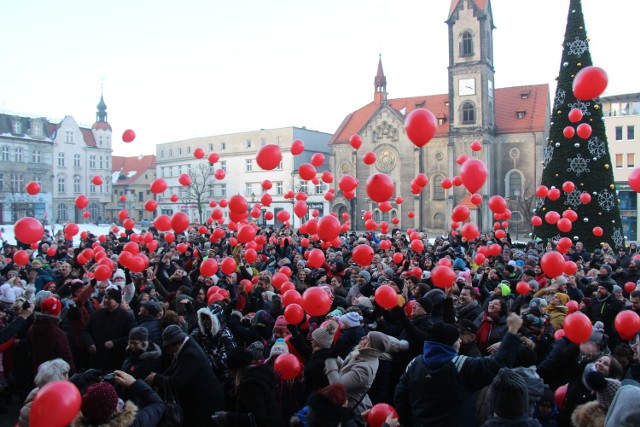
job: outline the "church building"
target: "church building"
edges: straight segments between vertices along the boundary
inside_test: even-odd
[[[462,203],[470,208],[473,221],[485,232],[492,227],[494,220],[488,206],[488,199],[495,194],[505,197],[512,212],[510,231],[525,237],[530,230],[531,211],[535,206],[535,188],[541,177],[543,152],[548,134],[550,113],[549,88],[547,84],[497,88],[494,77],[493,20],[490,0],[452,0],[447,21],[449,41],[448,93],[392,99],[387,99],[387,81],[380,58],[374,82],[374,96],[372,102],[347,115],[329,142],[331,168],[334,172],[335,197],[331,209],[338,214],[349,213],[353,228],[364,230],[363,211],[373,211],[373,220],[389,222],[397,216],[403,229],[410,227],[430,233],[444,233],[450,228],[452,208]],[[478,191],[483,197],[483,202],[478,208],[470,202],[470,194],[462,185],[445,190],[441,185],[444,178],[452,179],[459,174],[460,166],[456,161],[462,155],[479,158],[486,164],[489,174],[485,185]],[[428,109],[436,116],[438,123],[436,135],[425,147],[418,148],[408,138],[404,129],[405,116],[418,107]],[[396,184],[396,197],[403,197],[400,206],[392,202],[392,211],[381,213],[376,203],[367,198],[365,184],[368,177],[377,172],[388,174]],[[338,180],[345,175],[355,176],[359,182],[355,198],[347,200],[338,187]],[[411,182],[419,172],[429,177],[429,184],[417,196],[411,193]],[[354,133],[361,136],[364,144],[356,151],[350,146],[349,139]],[[363,164],[362,156],[369,150],[377,156],[373,165]],[[482,150],[475,152],[469,147],[473,141],[481,142]],[[408,215],[410,210],[415,213],[412,219]]]

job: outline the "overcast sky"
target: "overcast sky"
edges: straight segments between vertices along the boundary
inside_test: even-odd
[[[447,89],[448,41],[446,20],[451,0],[243,0],[229,1],[209,0],[155,1],[28,0],[0,2],[0,39],[5,40],[0,71],[0,111],[59,120],[69,114],[84,126],[93,124],[102,85],[114,136],[114,155],[155,154],[155,144],[194,137],[298,125],[333,134],[346,114],[372,101],[378,56],[381,52],[390,98],[445,93]],[[496,87],[546,83],[553,84],[559,68],[569,0],[493,0],[495,75]],[[640,0],[582,0],[594,64],[603,67],[609,74],[608,94],[640,92],[637,80],[640,56],[633,48],[640,9]],[[120,136],[127,127],[135,130],[138,136],[132,144],[123,144]]]

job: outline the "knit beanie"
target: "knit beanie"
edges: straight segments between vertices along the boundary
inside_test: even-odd
[[[594,369],[585,369],[584,382],[587,387],[595,392],[598,403],[602,408],[606,410],[610,407],[616,393],[621,385],[620,381],[615,379],[605,377],[603,373]]]
[[[163,332],[162,335],[163,346],[166,347],[177,343],[183,341],[186,335],[178,325],[173,324],[166,327]]]
[[[466,267],[466,265],[463,259],[459,258],[456,258],[453,263],[452,265],[452,269],[456,270],[456,269],[460,270],[464,270]]]
[[[589,341],[597,345],[602,351],[606,347],[608,340],[608,336],[605,334],[603,322],[597,321],[593,326],[591,335]]]
[[[229,369],[241,369],[249,366],[254,358],[254,353],[247,349],[240,347],[236,347],[229,352],[227,357],[226,364]]]
[[[116,410],[118,403],[118,396],[113,386],[107,382],[102,382],[89,386],[82,398],[81,413],[91,424],[102,424],[106,423]]]
[[[368,308],[373,308],[373,304],[370,299],[370,298],[363,296],[356,298],[357,302],[357,306],[358,305]]]
[[[135,327],[130,330],[129,336],[129,340],[132,341],[148,342],[149,338],[148,330],[146,328],[142,327]]]
[[[460,333],[457,327],[453,325],[446,323],[442,322],[438,322],[432,327],[431,332],[431,337],[430,341],[436,342],[450,346],[453,346],[460,337]]]
[[[359,274],[361,276],[364,278],[365,278],[366,282],[370,282],[371,278],[371,274],[367,271],[365,270],[361,270]]]
[[[108,287],[106,291],[106,295],[115,301],[119,304],[122,302],[122,295],[120,289],[116,286],[110,286],[112,287]]]
[[[558,292],[554,294],[556,295],[555,296],[559,298],[562,306],[566,305],[570,299],[570,296],[564,293]]]
[[[328,321],[325,326],[322,326],[314,330],[311,335],[313,340],[323,349],[330,348],[333,343],[334,336],[337,329],[337,324],[333,321]]]
[[[13,290],[11,285],[8,282],[0,286],[0,302],[3,302],[7,304],[12,304],[14,303],[16,298],[14,290]]]
[[[247,347],[247,351],[251,352],[253,361],[262,361],[264,358],[264,344],[260,341],[256,341],[252,343]]]
[[[260,325],[264,326],[273,325],[274,321],[270,314],[267,311],[263,310],[259,310],[251,320],[251,324],[254,325]]]
[[[502,418],[517,418],[528,414],[529,410],[529,398],[526,383],[522,377],[508,368],[501,368],[491,385],[491,400],[490,402],[491,412]]]
[[[510,287],[508,283],[508,282],[503,281],[498,285],[500,288],[502,297],[506,297],[510,295],[511,291]]]
[[[42,314],[58,317],[61,313],[62,305],[58,299],[53,297],[49,297],[42,301],[41,306],[40,306]]]
[[[389,338],[386,334],[376,331],[368,332],[369,346],[370,347],[383,352],[387,352],[389,348],[390,344]]]
[[[288,332],[287,326],[287,322],[283,315],[280,315],[276,320],[273,330],[275,332]]]
[[[280,338],[278,338],[275,342],[271,348],[270,353],[269,359],[274,358],[282,354],[290,353],[289,352],[288,347],[284,339]]]
[[[534,298],[530,301],[529,306],[530,312],[536,315],[540,315],[541,313],[541,308],[546,307],[547,303],[545,299],[539,298]]]
[[[433,305],[431,300],[428,296],[423,296],[423,297],[416,299],[416,303],[417,303],[424,309],[427,314],[431,313],[433,309]]]
[[[115,273],[114,273],[112,277],[112,281],[115,281],[116,278],[121,278],[126,280],[125,272],[121,269],[117,269]]]
[[[359,313],[355,312],[349,312],[339,318],[340,325],[344,328],[350,328],[359,326],[363,318]]]

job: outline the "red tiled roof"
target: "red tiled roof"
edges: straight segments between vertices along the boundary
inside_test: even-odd
[[[475,4],[476,4],[478,8],[483,9],[486,7],[487,0],[473,0]],[[460,0],[452,0],[450,8],[449,16],[451,16],[451,15],[457,6],[459,4]]]
[[[83,139],[86,145],[92,147],[97,147],[96,142],[93,134],[91,129],[79,127],[80,130],[83,136]],[[47,123],[49,135],[54,138],[57,131],[60,127],[60,123]]]
[[[511,133],[544,131],[547,117],[548,85],[544,84],[495,89],[496,105],[496,133]],[[450,99],[446,93],[438,95],[391,99],[387,101],[388,105],[402,117],[417,108],[425,108],[429,110],[437,117],[447,117],[447,121],[438,126],[435,137],[446,137],[449,132],[449,108],[445,103]],[[328,144],[348,143],[349,138],[360,131],[381,106],[373,102],[346,116]],[[526,111],[523,119],[516,119],[516,111]],[[525,100],[521,97],[524,93],[528,94]]]
[[[92,125],[92,129],[94,129],[99,130],[97,129],[104,130],[109,130],[111,131],[112,129],[109,123],[107,122],[96,122]]]
[[[150,169],[156,169],[156,155],[147,155],[145,156],[134,156],[130,157],[116,156],[112,156],[112,173],[118,173],[127,177],[127,179],[117,181],[112,185],[127,185],[132,183],[143,174]],[[130,172],[134,172],[136,173],[129,176]]]
[[[458,205],[462,205],[467,207],[470,210],[477,210],[478,206],[471,202],[471,195],[467,194],[459,201]]]

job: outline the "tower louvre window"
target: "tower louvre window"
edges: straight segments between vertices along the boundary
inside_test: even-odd
[[[463,104],[462,109],[462,124],[474,124],[476,121],[475,107],[474,106],[471,102],[467,102]]]
[[[473,56],[473,37],[470,31],[465,31],[461,34],[460,43],[460,56]]]

